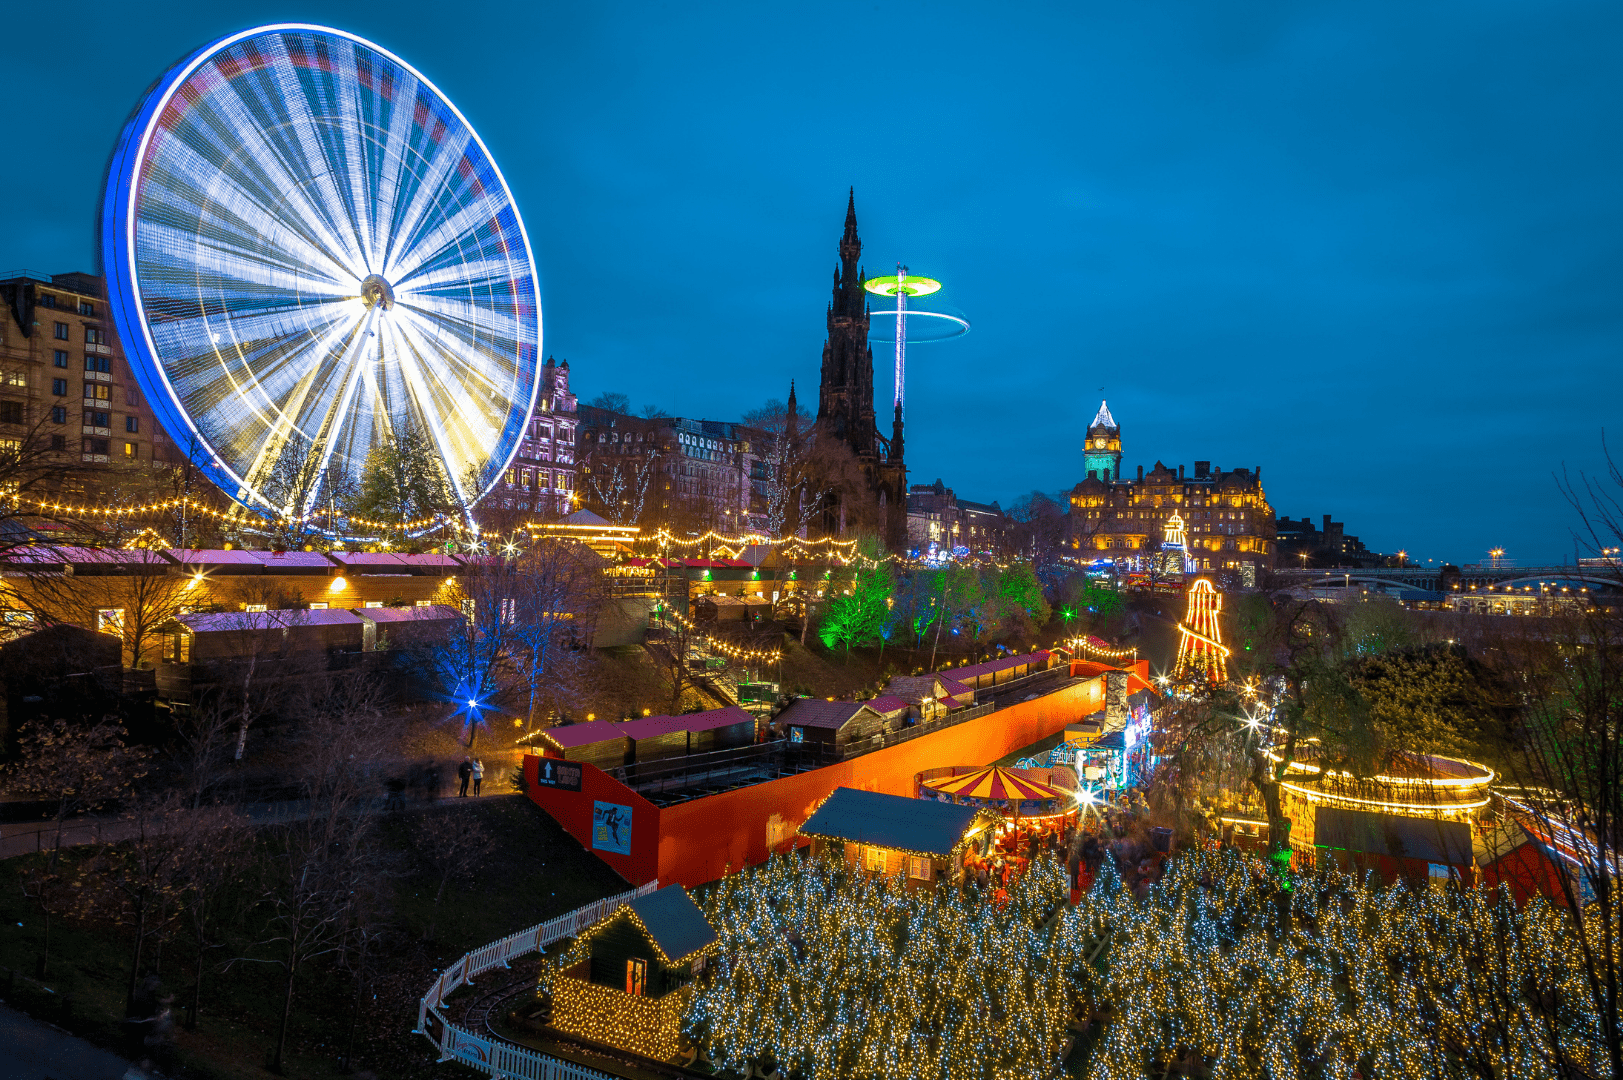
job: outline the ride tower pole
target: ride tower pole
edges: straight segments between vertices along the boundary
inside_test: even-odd
[[[898,263],[896,300],[897,304],[897,319],[895,337],[894,406],[903,406],[906,344],[906,303],[907,299],[906,282],[907,268]]]

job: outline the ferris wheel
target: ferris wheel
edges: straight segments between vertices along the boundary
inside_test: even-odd
[[[103,210],[102,242],[110,305],[137,380],[162,422],[214,481],[244,504],[269,513],[304,514],[324,502],[323,483],[341,473],[357,478],[375,449],[405,444],[432,463],[447,496],[468,506],[491,488],[514,455],[537,394],[541,317],[537,277],[529,242],[509,188],[485,146],[456,107],[416,69],[380,47],[341,30],[293,24],[259,27],[210,43],[175,66],[153,88],[128,122],[112,159]]]

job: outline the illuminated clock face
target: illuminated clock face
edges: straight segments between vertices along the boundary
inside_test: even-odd
[[[1095,439],[1094,445],[1096,449],[1104,449],[1106,445],[1106,441],[1103,439]]]

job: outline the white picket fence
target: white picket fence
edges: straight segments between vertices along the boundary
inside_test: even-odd
[[[555,942],[575,936],[631,899],[656,891],[657,880],[631,891],[593,903],[465,954],[441,974],[420,1002],[418,1023],[413,1032],[428,1037],[440,1051],[440,1061],[456,1060],[494,1076],[519,1080],[613,1080],[603,1073],[512,1044],[473,1033],[450,1022],[444,1013],[444,999],[462,985],[473,985],[475,977],[496,967],[506,968],[512,958],[543,950]]]

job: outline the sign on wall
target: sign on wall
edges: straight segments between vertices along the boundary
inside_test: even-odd
[[[582,788],[582,766],[578,763],[561,761],[550,758],[542,758],[538,768],[537,781],[540,786],[579,792]]]
[[[627,855],[631,855],[632,807],[594,800],[592,849]]]

